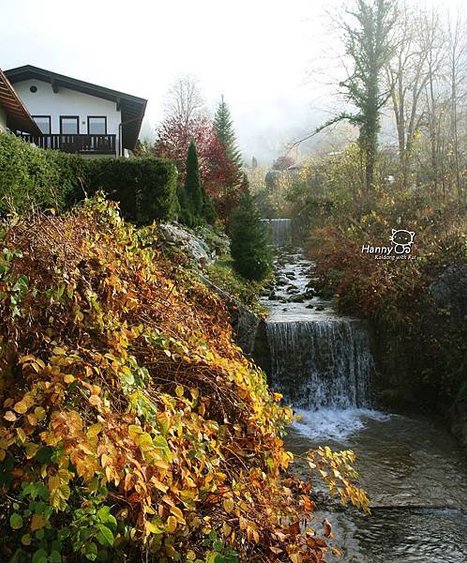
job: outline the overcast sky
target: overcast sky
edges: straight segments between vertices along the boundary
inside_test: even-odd
[[[342,5],[342,0],[186,0],[80,0],[0,0],[2,24],[0,39],[0,68],[7,69],[25,64],[31,64],[149,99],[143,133],[149,136],[162,116],[164,97],[170,85],[179,76],[188,73],[197,77],[211,110],[223,93],[232,111],[240,146],[247,161],[253,154],[264,160],[276,156],[284,142],[309,131],[333,109],[332,82],[339,70],[340,46],[329,15]],[[463,6],[466,0],[427,0],[428,4],[454,8]]]

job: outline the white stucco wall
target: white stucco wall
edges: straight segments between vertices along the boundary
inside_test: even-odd
[[[6,131],[7,116],[2,106],[0,104],[0,132],[5,131]]]
[[[71,90],[60,86],[58,92],[54,93],[51,84],[37,80],[33,79],[15,83],[14,88],[24,103],[31,115],[51,115],[51,134],[60,134],[60,116],[79,116],[79,134],[87,134],[87,116],[107,116],[107,134],[117,134],[117,151],[119,146],[119,125],[121,121],[121,111],[118,111],[115,102],[110,101]],[[30,86],[36,86],[37,90],[34,94],[30,90]]]

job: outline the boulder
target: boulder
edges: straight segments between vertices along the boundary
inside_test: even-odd
[[[286,288],[286,293],[290,294],[295,293],[299,293],[300,290],[295,286],[293,285],[291,285]]]
[[[158,231],[161,239],[170,244],[178,246],[194,263],[202,267],[212,263],[215,259],[215,253],[211,252],[206,242],[177,223],[163,223],[158,226]]]
[[[298,295],[293,295],[290,297],[289,297],[288,301],[292,303],[303,303],[305,300],[306,299],[304,294],[296,294]]]
[[[289,284],[289,280],[287,277],[283,276],[278,276],[276,279],[276,285],[280,286],[284,286],[288,284]]]

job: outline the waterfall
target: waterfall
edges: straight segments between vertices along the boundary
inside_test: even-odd
[[[270,380],[273,387],[284,395],[286,401],[298,408],[314,410],[322,408],[330,408],[343,409],[367,406],[369,381],[373,365],[368,334],[363,324],[358,320],[336,318],[310,321],[289,321],[268,322],[265,327],[270,354]]]
[[[292,224],[291,219],[286,219],[282,218],[280,219],[265,219],[264,221],[268,224],[271,244],[275,246],[286,246],[292,244]]]

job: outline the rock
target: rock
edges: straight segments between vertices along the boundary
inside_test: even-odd
[[[276,293],[273,291],[271,291],[268,296],[268,299],[271,300],[276,300],[277,298]]]
[[[267,323],[263,320],[261,320],[256,331],[255,337],[253,357],[256,364],[268,373],[270,373],[271,367],[271,352],[268,338],[267,329]]]
[[[290,294],[293,293],[298,293],[300,291],[296,286],[292,285],[290,285],[290,286],[286,288],[286,293]]]
[[[295,279],[296,277],[295,273],[293,272],[285,272],[285,277],[287,277],[289,279]]]
[[[305,295],[303,294],[299,294],[297,295],[292,295],[288,300],[289,302],[298,303],[303,303],[305,300]]]
[[[315,307],[311,304],[307,304],[306,307],[308,309],[312,309]]]
[[[276,279],[276,285],[281,286],[283,286],[289,284],[289,279],[284,276],[278,276]]]
[[[325,307],[324,306],[320,304],[321,305],[317,305],[315,308],[316,311],[324,311],[325,309]]]
[[[255,336],[259,325],[262,319],[222,289],[217,286],[202,274],[200,272],[198,276],[201,282],[219,295],[226,305],[230,315],[230,323],[232,326],[236,343],[248,357],[252,355],[255,341]]]
[[[214,262],[215,254],[211,252],[205,241],[185,229],[180,225],[176,223],[163,223],[158,226],[158,230],[161,238],[167,242],[177,246],[194,262],[202,267]]]
[[[457,438],[465,449],[467,450],[467,400],[464,398],[460,398],[455,401],[454,405],[450,408],[451,428],[452,432]]]

